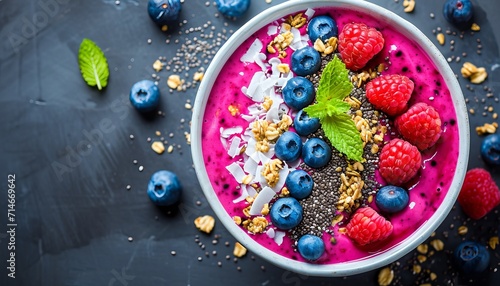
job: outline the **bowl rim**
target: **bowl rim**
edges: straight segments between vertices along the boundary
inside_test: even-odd
[[[266,260],[284,269],[301,274],[313,276],[335,277],[358,274],[388,265],[408,253],[415,248],[431,235],[448,215],[457,198],[466,173],[469,155],[470,136],[469,123],[465,101],[460,86],[451,68],[437,47],[415,26],[398,15],[380,6],[369,2],[358,0],[304,0],[285,2],[269,8],[254,17],[237,30],[220,49],[216,54],[206,71],[205,76],[199,87],[194,104],[191,126],[191,145],[192,157],[196,174],[205,196],[216,215],[225,227],[237,240],[251,251]],[[454,178],[445,197],[433,216],[422,224],[415,232],[399,243],[381,253],[361,259],[342,263],[321,265],[299,261],[287,258],[272,251],[263,246],[250,237],[244,230],[236,225],[216,196],[205,168],[202,152],[201,132],[204,113],[210,92],[217,77],[225,63],[238,47],[250,36],[273,21],[289,14],[321,7],[327,7],[351,9],[381,17],[388,23],[398,27],[398,31],[417,43],[420,47],[430,58],[442,76],[449,90],[455,109],[459,134],[459,153]]]

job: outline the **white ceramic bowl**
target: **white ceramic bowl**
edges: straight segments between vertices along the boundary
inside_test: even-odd
[[[285,269],[306,275],[319,276],[341,276],[357,274],[382,267],[400,258],[421,244],[442,222],[448,214],[455,202],[466,172],[469,150],[469,127],[466,108],[462,93],[454,74],[443,56],[430,40],[417,28],[392,12],[366,1],[346,0],[305,0],[287,2],[268,9],[255,17],[234,33],[218,52],[206,72],[197,94],[192,121],[191,139],[192,153],[195,168],[200,184],[209,203],[220,220],[233,236],[252,252],[269,261]],[[432,216],[404,240],[381,252],[361,259],[334,264],[317,264],[299,261],[282,256],[268,249],[254,240],[245,230],[235,224],[232,218],[224,208],[217,196],[208,177],[202,151],[202,131],[203,118],[210,92],[223,66],[236,49],[253,34],[270,23],[290,14],[320,7],[335,7],[353,10],[373,16],[382,23],[389,24],[408,38],[416,43],[426,53],[442,76],[451,94],[451,99],[456,111],[456,122],[460,139],[458,145],[458,159],[452,182],[441,204]]]

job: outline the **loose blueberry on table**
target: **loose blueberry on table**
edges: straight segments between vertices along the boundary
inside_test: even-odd
[[[170,206],[176,204],[179,200],[181,196],[182,188],[179,180],[176,174],[170,171],[165,170],[161,170],[156,172],[152,175],[148,184],[147,194],[153,203],[159,206]]]
[[[182,8],[180,0],[148,0],[148,13],[150,17],[156,24],[161,25],[167,25],[173,23],[178,20]]]
[[[493,165],[500,165],[500,135],[496,134],[490,134],[483,139],[480,152],[483,159],[486,163]]]
[[[443,14],[446,20],[460,28],[468,28],[471,24],[473,16],[473,6],[470,0],[447,0],[443,6]]]
[[[458,245],[454,252],[454,257],[455,261],[459,268],[467,274],[480,273],[484,271],[488,268],[490,259],[490,255],[488,251],[485,246],[477,242],[473,241],[465,241]]]
[[[220,13],[227,17],[239,17],[243,15],[249,8],[251,0],[215,0],[216,5]]]
[[[133,85],[130,91],[129,99],[133,107],[135,107],[138,111],[143,112],[149,112],[154,110],[158,107],[160,100],[160,92],[158,87],[153,81],[149,80],[141,80]]]

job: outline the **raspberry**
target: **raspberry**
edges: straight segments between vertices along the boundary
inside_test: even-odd
[[[384,39],[381,33],[374,28],[369,27],[362,23],[348,23],[343,28],[339,36],[338,49],[341,55],[341,57],[347,68],[355,71],[364,67],[370,59],[372,59],[375,55],[381,51],[384,45]]]
[[[403,138],[415,146],[420,150],[424,150],[430,148],[437,142],[441,135],[441,120],[438,112],[432,107],[424,103],[417,103],[409,108],[409,110],[395,119],[395,127]]]
[[[357,210],[352,217],[346,227],[347,235],[357,243],[362,246],[378,241],[384,240],[392,233],[393,229],[391,222],[387,220],[370,207],[362,207]]]
[[[407,182],[417,174],[422,162],[421,155],[417,147],[404,140],[396,138],[387,143],[382,149],[379,160],[379,171],[387,184],[399,186]]]
[[[465,213],[470,217],[477,220],[484,216],[494,208],[500,204],[500,192],[498,187],[487,170],[480,168],[470,169],[466,174],[465,179],[458,197],[458,202]]]
[[[410,98],[414,88],[414,83],[406,76],[394,74],[390,74],[377,77],[370,81],[366,85],[366,96],[369,101],[375,108],[380,110],[391,116],[395,116],[404,112],[407,108],[407,104]]]

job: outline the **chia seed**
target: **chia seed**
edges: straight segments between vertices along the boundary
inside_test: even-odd
[[[333,147],[321,128],[318,131],[308,136],[308,138],[316,137],[322,139],[332,147],[332,158],[326,166],[319,169],[312,168],[303,163],[299,166],[304,170],[310,174],[314,182],[314,186],[311,195],[300,201],[303,208],[303,218],[299,225],[290,231],[291,238],[296,241],[302,236],[306,234],[311,234],[321,237],[325,232],[333,237],[334,233],[332,225],[332,219],[341,212],[336,207],[340,198],[341,193],[340,188],[342,184],[341,175],[347,170],[348,166],[354,164],[355,161],[350,160],[343,154]],[[361,198],[355,201],[356,206],[363,206],[370,195],[375,194],[380,185],[375,180],[375,171],[378,164],[379,152],[373,153],[371,151],[373,143],[367,142],[364,148],[364,153],[363,157],[367,161],[363,164],[364,170],[359,172],[364,183],[361,193]],[[361,103],[359,110],[361,110],[363,118],[367,119],[371,129],[372,128],[387,121],[385,116],[377,117],[373,106],[366,98],[363,84],[359,88],[354,87],[350,95],[351,98],[356,99]],[[322,67],[318,73],[306,77],[308,77],[317,89],[322,70],[331,59],[331,57],[325,57],[322,61]],[[354,114],[355,110],[350,110]],[[355,75],[351,72],[350,76]]]

